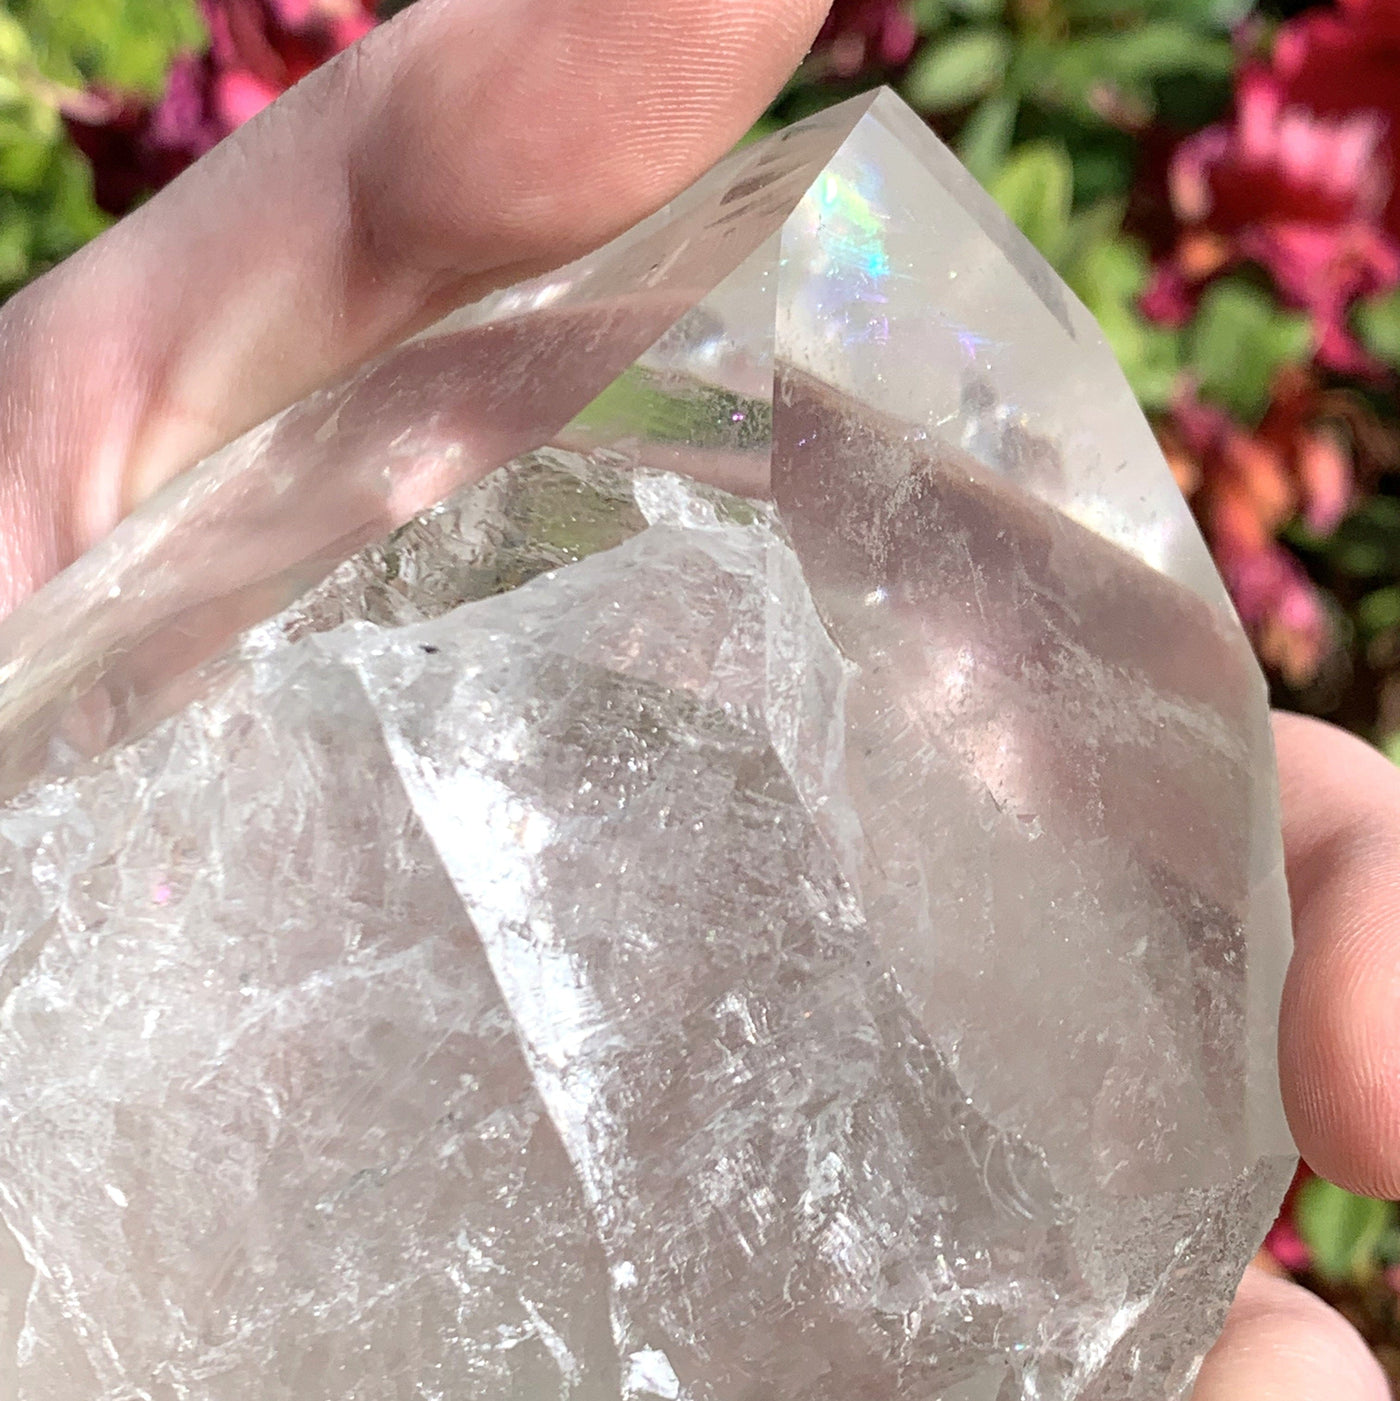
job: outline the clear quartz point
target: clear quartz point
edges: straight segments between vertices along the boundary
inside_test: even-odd
[[[1183,1396],[1294,1166],[1279,1104],[1273,1035],[1289,933],[1264,685],[1200,539],[1093,320],[914,114],[887,92],[846,104],[737,152],[662,212],[575,266],[491,296],[249,434],[174,484],[0,628],[0,1398],[22,1401],[435,1401],[1116,1401]]]

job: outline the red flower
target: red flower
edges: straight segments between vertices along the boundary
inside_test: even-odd
[[[901,0],[836,0],[816,41],[816,49],[823,54],[837,76],[852,77],[868,67],[898,67],[909,59],[918,41],[918,30],[906,4]]]
[[[1261,660],[1294,686],[1304,686],[1315,677],[1332,643],[1331,628],[1319,594],[1292,554],[1275,540],[1258,549],[1242,549],[1226,537],[1217,542],[1215,553],[1224,580]]]
[[[145,195],[167,183],[226,133],[209,108],[206,59],[189,56],[178,59],[169,73],[165,95],[156,106],[130,95],[100,89],[78,94],[62,103],[63,116],[72,141],[92,166],[94,199],[100,208],[117,216],[127,211]]]
[[[1277,1264],[1290,1273],[1299,1274],[1306,1272],[1311,1267],[1311,1252],[1302,1239],[1294,1222],[1297,1199],[1300,1190],[1314,1175],[1305,1164],[1300,1164],[1280,1210],[1278,1218],[1265,1239],[1264,1250]]]
[[[1246,260],[1267,268],[1285,302],[1311,312],[1318,360],[1332,368],[1355,372],[1375,368],[1347,328],[1347,311],[1356,298],[1400,284],[1400,233],[1384,222],[1391,195],[1389,117],[1358,100],[1324,114],[1299,104],[1279,69],[1254,66],[1240,74],[1233,123],[1209,127],[1180,144],[1170,165],[1170,201],[1181,226],[1173,254],[1159,266],[1142,305],[1149,317],[1178,324],[1190,317],[1197,291],[1217,270]],[[1275,64],[1299,45],[1287,25]]]
[[[333,55],[358,40],[374,26],[374,0],[202,0],[211,39],[210,52],[214,67],[212,87],[213,106],[228,131],[233,129]]]
[[[95,201],[111,214],[123,214],[143,195],[160,187],[311,70],[365,34],[374,24],[374,0],[201,0],[211,40],[205,54],[184,56],[173,65],[164,96],[154,105],[121,93],[88,92],[65,104],[64,116],[73,140],[93,166]]]
[[[1161,433],[1163,446],[1181,485],[1188,493],[1228,590],[1262,660],[1295,686],[1311,680],[1332,644],[1331,628],[1319,594],[1294,556],[1275,537],[1279,528],[1297,515],[1319,534],[1332,529],[1349,507],[1353,489],[1351,453],[1329,425],[1319,420],[1320,398],[1309,376],[1296,371],[1279,379],[1271,405],[1258,431],[1248,431],[1215,406],[1201,402],[1189,388],[1182,390]]]
[[[1281,27],[1272,62],[1286,103],[1326,118],[1349,117],[1364,111],[1378,120],[1381,130],[1381,161],[1385,183],[1384,225],[1393,238],[1400,237],[1400,103],[1400,6],[1393,0],[1341,0],[1336,8],[1308,12]]]
[[[1271,1228],[1264,1242],[1264,1251],[1285,1270],[1294,1274],[1301,1274],[1307,1271],[1311,1264],[1311,1252],[1291,1221],[1280,1218]]]

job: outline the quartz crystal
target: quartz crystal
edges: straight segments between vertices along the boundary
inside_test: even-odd
[[[284,413],[187,475],[0,628],[0,1396],[25,1401],[1088,1401],[1182,1397],[1291,1175],[1272,1047],[1288,930],[1264,686],[1199,537],[1095,323],[950,155],[896,98],[857,100],[739,151],[660,214],[575,266],[494,295]]]

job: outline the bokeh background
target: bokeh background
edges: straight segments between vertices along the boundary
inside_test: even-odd
[[[949,143],[1099,318],[1195,511],[1281,705],[1327,716],[1400,757],[1400,0],[838,0],[815,48],[758,128],[772,128],[881,82],[895,85]],[[287,87],[405,3],[364,0],[0,0],[0,301],[169,180]],[[1270,1267],[1291,1273],[1342,1308],[1373,1344],[1400,1396],[1400,1208],[1334,1188],[1303,1170],[1265,1249]]]

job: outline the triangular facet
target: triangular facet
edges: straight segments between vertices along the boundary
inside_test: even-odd
[[[1032,494],[1219,605],[1226,605],[1222,586],[1168,467],[1097,325],[1024,237],[927,127],[892,94],[881,94],[835,153],[784,227],[778,338],[779,361],[977,461],[1017,489]]]

